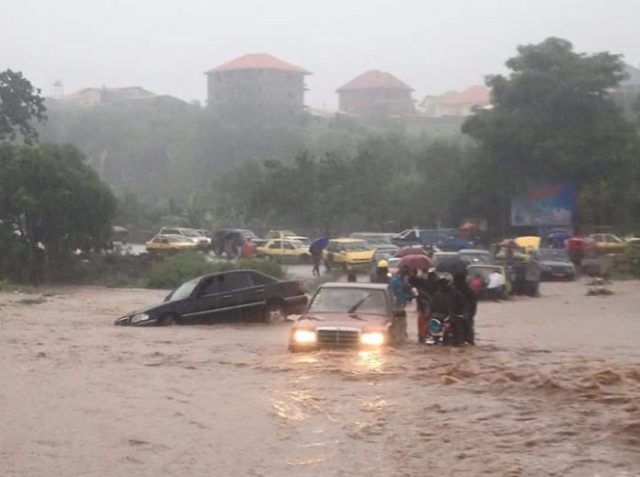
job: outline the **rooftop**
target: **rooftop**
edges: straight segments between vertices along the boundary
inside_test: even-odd
[[[218,66],[206,72],[208,73],[226,71],[260,69],[265,69],[287,71],[305,75],[311,74],[310,72],[298,66],[290,64],[269,54],[263,53],[257,54],[247,54]]]
[[[377,70],[370,70],[360,75],[337,89],[338,92],[369,89],[400,89],[408,91],[413,91],[413,89],[389,73]]]
[[[474,85],[460,92],[456,91],[450,91],[435,97],[438,103],[442,105],[482,105],[490,103],[491,90],[487,87],[483,85]]]

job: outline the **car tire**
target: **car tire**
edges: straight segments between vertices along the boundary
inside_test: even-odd
[[[158,320],[158,326],[170,326],[176,324],[176,322],[177,318],[175,314],[171,313],[169,313],[162,315]]]
[[[281,324],[285,322],[286,318],[286,311],[283,303],[279,301],[273,301],[266,304],[263,313],[263,321],[268,324]]]

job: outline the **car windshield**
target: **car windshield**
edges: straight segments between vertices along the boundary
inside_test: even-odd
[[[199,282],[199,279],[194,279],[189,281],[182,284],[181,286],[174,290],[170,296],[168,301],[175,301],[183,299],[189,297]]]
[[[537,255],[538,259],[541,260],[566,261],[568,261],[567,255],[564,250],[558,249],[539,249]]]
[[[350,251],[348,252],[359,251],[365,251],[370,250],[370,249],[366,242],[362,240],[358,240],[360,241],[349,242],[345,242],[341,244],[340,243],[341,250]]]
[[[309,307],[309,313],[363,313],[385,315],[387,314],[386,298],[384,290],[359,288],[335,288],[328,287],[324,288],[320,288],[314,297]]]
[[[189,237],[202,237],[202,236],[197,230],[187,229],[181,229],[182,235]]]
[[[460,258],[466,262],[471,263],[487,264],[491,264],[492,260],[490,254],[486,253],[478,252],[460,252]]]

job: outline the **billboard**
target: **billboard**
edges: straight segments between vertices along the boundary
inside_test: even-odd
[[[511,226],[556,226],[563,227],[572,226],[573,215],[575,207],[575,190],[573,186],[562,184],[550,184],[531,188],[522,195],[511,200]]]

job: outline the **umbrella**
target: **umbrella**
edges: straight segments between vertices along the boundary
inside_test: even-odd
[[[427,256],[418,254],[414,254],[412,255],[407,255],[400,260],[398,264],[399,268],[403,268],[405,267],[410,269],[429,270],[433,266],[431,260]]]
[[[404,258],[405,256],[416,255],[420,255],[427,256],[427,254],[424,249],[423,249],[419,247],[405,247],[401,248],[396,252],[395,257],[400,258]]]
[[[505,239],[498,245],[501,247],[517,247],[517,245],[514,239]]]
[[[329,239],[325,237],[321,237],[316,239],[310,244],[309,249],[310,253],[315,252],[319,252],[321,251],[328,246],[329,240]]]
[[[457,257],[449,257],[451,258],[446,258],[438,262],[436,269],[439,272],[447,272],[453,275],[460,274],[467,275],[467,265],[461,258]]]

